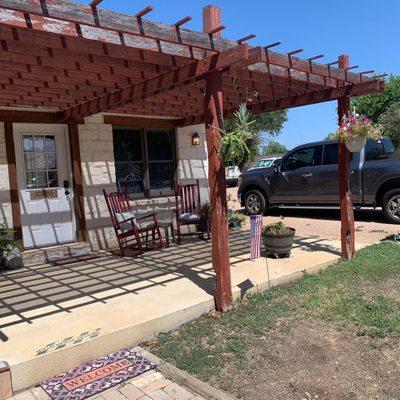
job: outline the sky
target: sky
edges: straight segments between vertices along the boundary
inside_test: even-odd
[[[145,17],[152,20],[171,24],[188,15],[193,19],[184,26],[189,29],[202,30],[202,8],[209,4],[219,5],[222,9],[222,22],[226,27],[222,36],[231,39],[238,39],[253,33],[257,35],[249,44],[264,46],[280,40],[283,44],[274,49],[281,52],[288,52],[300,48],[304,49],[304,53],[298,55],[306,58],[322,53],[326,56],[318,62],[334,62],[340,54],[350,55],[350,65],[360,65],[359,71],[374,70],[380,73],[400,74],[400,0],[337,0],[333,1],[321,0],[287,0],[283,1],[257,0],[215,0],[211,1],[201,0],[138,0],[134,1],[124,0],[104,0],[101,4],[102,8],[133,15],[150,4],[155,9]],[[328,134],[336,129],[337,118],[336,113],[336,101],[288,110],[288,121],[277,139],[290,149],[300,144],[322,139]],[[81,1],[89,4],[89,0]]]

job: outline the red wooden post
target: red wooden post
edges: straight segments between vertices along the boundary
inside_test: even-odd
[[[355,240],[354,217],[352,195],[350,177],[350,160],[351,154],[344,143],[345,142],[339,142],[339,169],[338,167],[339,181],[340,209],[341,213],[341,235],[342,257],[344,259],[350,259],[354,257],[355,253]],[[339,125],[343,118],[343,117],[350,114],[350,96],[345,96],[338,99],[338,113]],[[345,55],[339,56],[339,68],[349,68],[349,57]]]
[[[203,32],[207,33],[220,26],[221,26],[221,8],[215,5],[209,5],[203,8]],[[213,36],[221,36],[221,32],[217,32],[213,34],[215,35]]]
[[[217,309],[221,311],[227,311],[231,308],[232,298],[230,266],[228,234],[227,215],[227,203],[225,169],[219,156],[220,138],[221,133],[218,128],[222,128],[223,114],[222,71],[214,71],[206,76],[206,90],[204,104],[207,147],[208,151],[209,172],[210,201],[212,212],[211,220],[212,224],[212,262],[214,270],[216,274],[216,288],[215,299]],[[213,14],[206,14],[211,21],[220,24],[217,18],[213,18]],[[209,21],[205,21],[203,25],[208,26]]]

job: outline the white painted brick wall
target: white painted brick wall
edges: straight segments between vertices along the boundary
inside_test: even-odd
[[[6,224],[9,228],[13,227],[12,215],[10,195],[9,179],[8,170],[8,166],[6,154],[5,139],[4,127],[4,123],[0,123],[0,222]]]

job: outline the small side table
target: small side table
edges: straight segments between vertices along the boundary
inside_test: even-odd
[[[170,246],[170,242],[169,229],[171,230],[171,238],[173,243],[175,243],[175,236],[174,229],[172,221],[158,221],[158,224],[160,228],[164,229],[165,239],[166,243],[166,247],[168,247]]]

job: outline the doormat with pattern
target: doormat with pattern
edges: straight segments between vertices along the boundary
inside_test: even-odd
[[[53,265],[60,266],[76,263],[83,261],[86,261],[96,259],[102,257],[98,255],[88,254],[89,255],[69,256],[61,258],[59,258],[51,259],[47,262]]]
[[[79,366],[69,371],[44,381],[40,385],[45,392],[54,400],[83,400],[104,391],[157,367],[144,357],[138,354],[131,348],[125,348]]]

